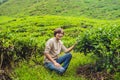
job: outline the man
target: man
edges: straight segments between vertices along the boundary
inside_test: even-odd
[[[61,41],[62,36],[63,38],[64,32],[62,28],[58,28],[54,30],[54,37],[48,40],[46,43],[44,54],[44,63],[45,67],[51,70],[55,71],[59,74],[62,75],[67,69],[69,65],[70,61],[72,57],[72,56],[69,52],[74,48],[76,44],[75,44],[69,48],[66,48]],[[59,55],[61,51],[64,51],[66,54],[60,57],[58,57],[58,53]],[[62,64],[64,65],[61,65]]]

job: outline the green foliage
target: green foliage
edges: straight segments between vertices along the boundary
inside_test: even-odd
[[[4,16],[0,16],[0,23],[3,23],[7,21],[13,19],[10,17]]]
[[[120,15],[120,1],[118,0],[0,0],[0,16],[0,30],[0,69],[5,69],[9,67],[14,66],[13,63],[19,62],[21,60],[28,60],[24,62],[26,63],[21,62],[17,69],[15,69],[15,75],[11,76],[16,80],[51,80],[77,80],[84,79],[77,76],[74,77],[76,70],[77,66],[82,65],[93,62],[95,62],[95,61],[91,59],[95,59],[96,60],[92,55],[90,56],[86,55],[89,53],[93,53],[99,58],[97,58],[95,69],[100,70],[104,69],[108,72],[117,72],[115,75],[115,80],[119,79],[119,75],[120,67],[120,19],[119,21]],[[65,33],[63,40],[64,44],[68,47],[75,43],[77,36],[78,38],[78,45],[75,50],[76,51],[84,52],[85,56],[82,54],[75,54],[73,55],[74,59],[70,65],[72,66],[68,69],[67,76],[68,77],[64,76],[60,77],[57,75],[53,73],[52,74],[48,72],[45,69],[41,64],[42,64],[42,57],[45,45],[45,43],[49,38],[53,37],[53,30],[58,27],[62,27],[64,29]],[[111,21],[101,20],[97,20],[100,19],[108,19]],[[75,17],[62,17],[64,16],[77,16]],[[56,16],[49,16],[51,15],[58,15]],[[12,18],[13,15],[16,18]],[[92,19],[84,18],[88,17]],[[39,66],[35,64],[40,64]],[[7,17],[7,16],[11,16],[12,17]],[[79,16],[83,16],[84,17],[79,17]],[[98,19],[93,19],[93,18],[97,18]],[[31,58],[35,58],[31,60]],[[113,19],[116,21],[111,20]],[[4,4],[2,3],[5,2]]]
[[[14,70],[13,74],[11,76],[13,80],[49,80],[47,79],[52,80],[88,80],[86,79],[85,78],[81,76],[77,76],[76,73],[76,68],[80,65],[82,65],[87,64],[92,62],[93,64],[94,60],[94,59],[90,57],[92,55],[84,56],[84,54],[80,54],[72,52],[74,58],[72,59],[69,67],[64,75],[65,76],[61,76],[57,74],[54,72],[52,72],[47,69],[42,65],[41,66],[43,58],[43,57],[38,56],[37,59],[41,59],[42,60],[37,60],[38,63],[40,63],[40,64],[36,64],[33,60],[32,58],[29,62],[29,63],[25,61],[20,62],[20,66],[19,64]]]
[[[120,77],[120,73],[117,72],[114,77],[115,80],[119,80],[120,79],[119,75]]]
[[[68,47],[69,47],[76,42],[76,38],[78,37],[78,40],[81,40],[78,47],[77,45],[76,47],[77,51],[80,50],[85,52],[96,52],[96,54],[97,55],[102,56],[100,55],[105,55],[106,57],[110,57],[110,59],[113,58],[108,55],[112,55],[111,53],[113,53],[112,50],[114,51],[116,55],[112,57],[118,57],[113,60],[115,64],[114,65],[111,65],[111,63],[105,63],[105,66],[103,65],[102,64],[102,68],[107,67],[107,69],[109,70],[107,71],[112,70],[117,61],[118,64],[119,62],[119,56],[116,56],[118,55],[119,51],[119,29],[120,21],[118,20],[112,21],[114,20],[108,21],[104,20],[90,19],[82,17],[72,17],[54,16],[47,15],[45,16],[29,16],[16,18],[2,17],[2,19],[0,23],[0,56],[3,56],[2,61],[2,63],[0,63],[1,66],[0,67],[5,68],[11,66],[13,66],[13,64],[22,60],[27,60],[29,63],[29,60],[33,57],[35,57],[35,60],[37,60],[36,58],[39,54],[39,58],[43,55],[44,47],[45,47],[45,43],[49,38],[53,37],[53,30],[56,28],[61,27],[64,29],[65,33],[65,34],[62,40],[63,40],[63,43]],[[83,62],[79,64],[84,65],[84,62],[89,61],[89,58],[84,60],[84,58],[78,58],[78,60],[82,60]],[[110,46],[110,50],[111,52],[109,52],[109,49],[107,49],[108,45],[112,45]],[[107,58],[103,58],[100,60],[110,60]],[[118,66],[113,70],[118,69],[119,69],[119,66]],[[96,26],[100,26],[99,28],[95,28]],[[74,66],[78,66],[76,60],[76,65]],[[41,76],[46,76],[46,73],[43,75]],[[26,79],[30,79],[32,77],[30,77]],[[3,20],[6,18],[7,18],[7,20]],[[100,52],[98,54],[96,51]],[[34,71],[32,72],[35,74],[36,74]],[[28,73],[24,74],[27,75],[28,75]],[[69,71],[72,71],[73,67],[72,69]],[[104,36],[100,36],[103,35],[104,33]],[[109,65],[107,66],[106,65],[106,64]],[[97,43],[100,42],[99,44]],[[39,76],[41,75],[40,73]],[[113,26],[114,24],[114,28]]]
[[[76,28],[73,28],[72,30],[72,27],[78,26],[80,23],[77,19],[79,18],[75,18],[69,17],[70,18],[64,17],[65,18],[58,16],[35,16],[33,17],[29,17],[17,18],[11,19],[11,18],[5,21],[4,18],[6,19],[6,17],[0,17],[3,18],[3,21],[1,21],[0,26],[0,33],[1,51],[1,57],[3,53],[3,63],[10,62],[6,64],[1,64],[5,66],[11,65],[10,61],[14,63],[14,62],[18,62],[22,59],[29,61],[30,57],[34,55],[34,56],[39,55],[43,55],[44,48],[45,46],[45,42],[51,37],[53,37],[53,30],[56,28],[61,26],[61,27],[65,29],[70,28],[72,32],[73,29],[75,32]],[[65,41],[63,42],[67,45],[65,46],[71,46],[71,43],[75,42],[75,39],[68,37],[71,35],[75,36],[78,34],[71,34],[69,31],[69,35],[66,34],[65,36],[69,36],[64,39],[69,40],[71,41],[69,42]],[[77,21],[75,21],[71,20],[73,19]],[[80,27],[79,30],[82,30]],[[79,33],[79,32],[80,31],[76,32]],[[2,67],[3,69],[3,66]]]
[[[98,56],[99,59],[96,61],[97,71],[98,69],[100,70],[105,69],[109,72],[113,71],[117,71],[120,70],[119,64],[120,62],[120,55],[119,57],[120,49],[120,26],[118,25],[110,25],[108,26],[109,25],[97,28],[94,28],[90,30],[85,31],[84,33],[79,35],[78,41],[78,45],[76,49],[77,51],[84,52],[85,54],[85,55],[92,52],[93,53]]]
[[[77,0],[10,0],[8,1],[4,4],[0,6],[0,13],[1,11],[0,15],[9,16],[14,16],[18,17],[22,16],[20,17],[27,15],[31,16],[42,15],[53,15],[70,16],[83,16],[91,18],[104,19],[119,19],[120,17],[120,8],[119,4],[120,6],[120,1],[118,0],[79,0],[81,1]]]
[[[0,5],[3,4],[3,3],[9,1],[7,0],[0,0]]]

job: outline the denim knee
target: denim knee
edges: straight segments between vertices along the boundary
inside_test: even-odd
[[[65,71],[66,70],[62,67],[56,70],[59,74],[63,74]]]
[[[70,53],[66,53],[66,54],[68,58],[72,58],[72,54]]]

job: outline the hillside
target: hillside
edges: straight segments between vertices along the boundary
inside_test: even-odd
[[[56,80],[120,80],[120,43],[120,5],[120,0],[1,0],[0,9],[0,80]],[[73,57],[71,61],[70,65],[68,69],[63,76],[61,76],[53,72],[47,70],[43,65],[43,52],[45,48],[45,44],[48,39],[54,36],[53,33],[54,29],[59,27],[63,28],[65,33],[62,39],[63,42],[66,47],[69,47],[76,42],[78,43],[75,48],[71,52]],[[1,1],[6,1],[4,3]],[[59,54],[62,55],[64,54]]]
[[[82,16],[91,18],[104,19],[119,19],[120,17],[120,8],[119,4],[120,6],[120,1],[118,0],[8,0],[7,2],[1,5],[0,6],[0,13],[1,11],[0,15],[3,16],[17,16],[15,17],[29,15],[31,16],[38,15],[51,15],[74,16]]]
[[[116,53],[119,51],[120,42],[119,38],[120,32],[119,33],[120,27],[120,20],[110,20],[112,21],[104,20],[91,19],[80,17],[71,17],[55,16],[51,16],[47,15],[49,16],[31,16],[19,18],[0,17],[1,18],[2,18],[0,24],[0,49],[1,55],[0,53],[1,58],[3,56],[1,59],[0,68],[8,73],[8,68],[11,67],[15,69],[12,72],[11,77],[14,80],[18,79],[19,80],[69,80],[87,80],[83,77],[77,76],[76,71],[77,68],[86,64],[93,63],[95,62],[96,58],[94,55],[88,56],[89,55],[84,56],[82,52],[81,54],[78,52],[73,52],[77,50],[77,51],[85,48],[91,48],[88,46],[92,42],[98,41],[102,41],[100,39],[105,39],[106,41],[104,42],[108,41],[108,38],[113,40],[110,45],[111,50],[116,50]],[[44,50],[46,40],[53,36],[53,30],[58,27],[62,27],[64,29],[65,33],[64,37],[62,39],[63,43],[68,47],[72,45],[76,40],[77,39],[81,40],[82,44],[90,40],[90,43],[85,44],[85,46],[81,48],[79,48],[81,44],[77,45],[76,47],[72,53],[73,53],[73,57],[72,62],[70,66],[64,76],[59,77],[57,74],[48,72],[43,66],[43,58],[42,54]],[[99,50],[101,51],[101,48],[105,50],[102,50],[102,51],[106,51],[106,49],[104,45],[102,45],[102,42],[100,43],[96,42],[98,43],[94,43],[96,49],[94,50]],[[112,75],[116,78],[114,80],[118,80],[119,79],[120,73],[114,75],[116,76]],[[89,80],[94,80],[96,79],[92,79],[96,76],[89,77],[87,73],[82,75],[87,75],[85,76],[91,79]],[[80,39],[79,38],[79,36],[83,36],[88,34],[88,36],[84,38]],[[115,64],[119,59],[119,53],[117,57],[117,53],[116,56],[118,59],[115,58]],[[106,78],[106,76],[109,78],[107,75],[102,77]],[[4,80],[2,79],[1,78],[1,74],[0,76],[0,80]],[[87,30],[93,32],[86,32]],[[108,70],[109,68],[109,64],[105,63],[108,65]],[[105,79],[108,80],[112,80],[114,79]],[[107,42],[107,46],[109,46],[108,42]],[[94,41],[90,39],[95,39]],[[82,70],[86,71],[84,68]],[[112,27],[113,28],[115,29],[113,31]],[[9,80],[11,79],[7,79],[5,80]],[[98,44],[98,45],[95,44],[99,43]],[[105,58],[105,59],[109,60],[106,58]],[[93,75],[91,74],[89,74],[89,75]],[[103,31],[102,33],[100,32]],[[95,32],[97,33],[92,33]],[[87,34],[82,34],[85,33]],[[89,49],[84,49],[87,50]],[[98,79],[101,80],[103,79]]]

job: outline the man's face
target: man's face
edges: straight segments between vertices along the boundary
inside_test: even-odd
[[[63,37],[64,33],[63,35],[63,32],[59,33],[56,34],[56,39],[59,40]]]

